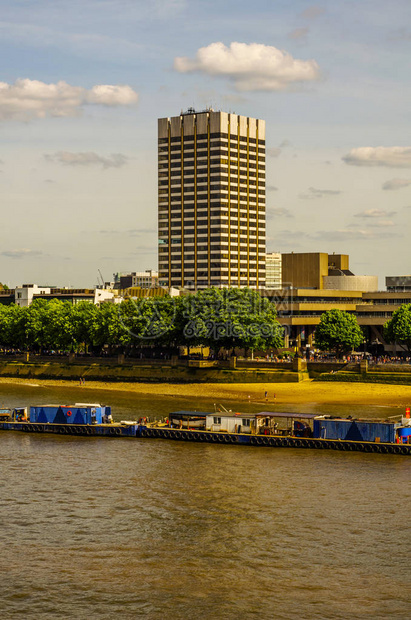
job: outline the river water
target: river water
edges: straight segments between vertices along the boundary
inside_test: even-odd
[[[410,489],[411,459],[402,456],[182,443],[169,441],[37,435],[5,432],[0,435],[1,491],[0,515],[1,573],[0,609],[2,618],[25,619],[97,618],[210,619],[410,619],[411,601],[409,585]],[[142,398],[134,394],[0,385],[2,406],[103,401],[114,406],[117,419],[134,419],[142,415],[166,415],[169,411],[194,407],[190,399]],[[210,403],[198,400],[195,409],[210,410]],[[378,408],[381,417],[399,412]],[[376,414],[358,407],[356,413]],[[305,410],[321,410],[307,403]],[[261,410],[261,405],[250,405],[251,410]]]

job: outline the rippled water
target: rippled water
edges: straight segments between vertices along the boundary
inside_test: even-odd
[[[136,618],[276,618],[283,619],[410,618],[409,580],[410,492],[411,459],[387,455],[178,443],[172,441],[48,436],[6,432],[0,434],[1,490],[0,566],[2,574],[0,605],[2,618]],[[135,394],[79,396],[71,391],[0,386],[2,404],[101,400],[117,402],[118,417],[130,417],[135,410],[162,414],[190,403],[181,399],[147,399],[139,403]],[[199,403],[198,408],[209,409],[209,404]]]

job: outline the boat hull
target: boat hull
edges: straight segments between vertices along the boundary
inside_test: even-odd
[[[407,455],[411,456],[411,445],[386,443],[308,438],[304,438],[289,436],[284,437],[272,435],[254,435],[237,433],[215,432],[198,430],[192,431],[181,429],[160,428],[140,426],[137,431],[137,438],[153,438],[204,443],[210,443],[246,445],[257,447],[269,447],[303,449],[325,449],[339,451]]]
[[[86,425],[41,423],[19,422],[10,421],[8,422],[0,422],[0,431],[18,431],[26,433],[41,433],[65,435],[88,436],[129,437],[136,437],[138,425],[130,425],[112,424],[102,425],[98,424],[92,425]]]
[[[36,423],[7,421],[8,422],[0,422],[0,431],[16,431],[28,434],[35,433],[41,433],[90,437],[131,437],[145,439],[163,439],[190,442],[277,448],[311,449],[388,454],[411,456],[411,444],[402,444],[311,438],[303,438],[291,436],[265,435],[256,435],[199,430],[174,429],[165,427],[152,427],[135,424],[79,425],[67,424]]]

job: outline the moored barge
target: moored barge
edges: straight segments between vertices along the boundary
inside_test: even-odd
[[[28,408],[0,409],[0,430],[22,431],[28,433],[47,433],[63,435],[101,436],[110,437],[132,437],[142,439],[163,439],[204,443],[212,443],[262,447],[322,449],[388,454],[411,455],[411,419],[400,415],[386,420],[343,418],[334,416],[281,412],[262,412],[254,414],[234,413],[225,409],[207,413],[195,411],[180,411],[171,413],[165,421],[147,422],[146,417],[135,421],[113,422],[110,408],[98,404],[78,403],[74,405],[45,405]]]
[[[325,449],[387,454],[411,455],[411,421],[410,417],[397,416],[393,419],[384,420],[343,418],[332,416],[283,412],[262,412],[255,414],[233,413],[225,410],[206,413],[200,413],[196,411],[183,411],[171,413],[166,423],[159,422],[138,427],[137,436],[144,438],[156,438],[208,443],[231,444],[285,448]],[[195,424],[191,425],[191,418]]]
[[[26,407],[0,410],[0,430],[22,431],[28,433],[47,433],[65,435],[103,436],[122,437],[136,437],[138,426],[137,422],[128,421],[114,422],[111,413],[111,408],[99,404],[87,403],[77,403],[73,405],[45,405],[30,407],[28,412]]]

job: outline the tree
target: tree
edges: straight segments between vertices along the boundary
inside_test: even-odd
[[[190,346],[204,345],[210,347],[216,354],[222,346],[228,349],[237,347],[246,349],[257,348],[280,347],[283,343],[283,328],[278,324],[275,306],[266,298],[262,298],[258,292],[248,288],[240,289],[236,288],[226,289],[211,288],[198,292],[194,295],[182,298],[178,308],[176,322],[179,328],[179,344]]]
[[[43,349],[69,350],[73,349],[75,345],[73,320],[72,319],[73,307],[71,303],[55,299],[50,300],[36,299],[29,307],[26,312],[26,341],[29,348],[36,347]]]
[[[411,304],[404,304],[394,312],[391,319],[384,324],[384,337],[388,342],[397,343],[407,348],[408,351],[411,351]]]
[[[24,312],[27,308],[21,308],[13,303],[7,306],[0,305],[0,343],[2,346],[26,348],[26,312]]]
[[[129,326],[127,320],[129,313],[130,306],[128,301],[124,301],[119,304],[105,303],[101,304],[96,313],[92,317],[89,324],[90,328],[90,338],[93,346],[101,349],[105,344],[111,348],[120,346],[123,351],[129,345],[132,339],[132,334]]]
[[[356,349],[363,343],[364,336],[355,316],[347,312],[336,309],[332,309],[322,314],[320,322],[315,331],[315,344],[320,350],[335,351],[337,358],[343,354]]]
[[[89,346],[93,344],[92,335],[92,325],[96,322],[96,318],[99,311],[99,307],[86,301],[83,301],[72,307],[71,315],[73,346],[78,349],[83,344],[85,352]]]

